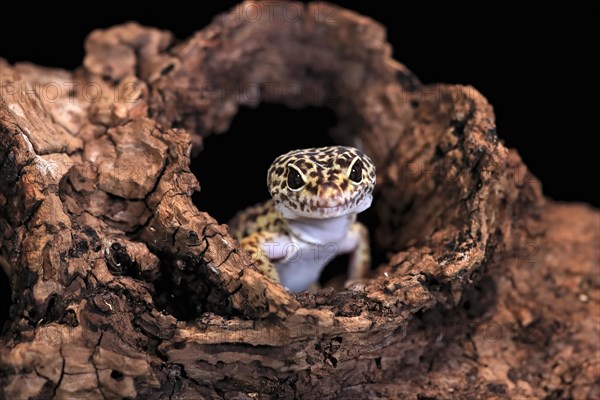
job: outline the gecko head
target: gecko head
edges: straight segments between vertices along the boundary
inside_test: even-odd
[[[359,150],[351,147],[337,146],[294,150],[277,157],[268,170],[267,182],[269,190],[277,209],[287,219],[309,218],[324,219],[362,212],[371,205],[375,179],[375,167],[371,159]]]

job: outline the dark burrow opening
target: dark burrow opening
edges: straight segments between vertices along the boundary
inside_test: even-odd
[[[343,287],[347,277],[347,273],[350,257],[348,254],[342,254],[332,259],[325,267],[319,280],[319,285],[322,287],[332,287],[339,290]]]
[[[210,309],[208,302],[213,290],[208,283],[206,277],[201,270],[190,263],[174,261],[172,255],[166,254],[160,254],[159,257],[161,259],[160,278],[154,282],[154,290],[153,297],[157,309],[168,313],[172,315],[180,321],[187,321],[192,320],[200,316],[207,311],[219,312],[225,310],[218,310]]]

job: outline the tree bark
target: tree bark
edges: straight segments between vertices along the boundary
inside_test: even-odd
[[[538,180],[530,174],[515,151],[507,149],[497,138],[492,107],[474,88],[457,85],[422,85],[406,67],[393,60],[383,27],[368,18],[325,3],[258,3],[243,3],[180,44],[169,33],[131,23],[93,32],[87,39],[84,65],[74,72],[0,61],[0,262],[12,288],[12,303],[0,342],[0,383],[2,398],[276,399],[281,398],[600,398],[599,305],[600,213],[586,204],[558,204],[543,197]],[[260,274],[223,225],[195,206],[190,197],[200,186],[189,168],[192,157],[202,157],[202,138],[225,132],[241,104],[254,106],[262,102],[278,102],[295,108],[309,105],[333,108],[341,121],[331,134],[341,144],[361,145],[378,166],[377,189],[369,224],[376,250],[389,255],[367,280],[338,291],[327,289],[294,295]],[[261,10],[259,19],[245,17],[250,6]],[[298,11],[294,20],[283,9]]]

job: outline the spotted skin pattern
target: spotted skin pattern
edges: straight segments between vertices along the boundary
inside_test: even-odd
[[[368,230],[356,220],[356,215],[370,206],[375,183],[375,168],[370,158],[356,148],[339,146],[293,150],[276,158],[267,172],[267,184],[272,199],[238,213],[230,223],[231,232],[240,242],[243,249],[251,255],[259,270],[267,276],[293,291],[307,290],[316,284],[325,265],[337,254],[350,253],[349,278],[353,280],[363,278],[370,270],[370,255]]]

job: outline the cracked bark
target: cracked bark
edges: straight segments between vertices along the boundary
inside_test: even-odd
[[[221,17],[189,39],[176,43],[169,32],[128,24],[94,32],[87,38],[84,66],[74,72],[0,61],[1,96],[0,101],[0,262],[13,287],[10,317],[2,333],[0,384],[3,398],[377,398],[517,398],[600,398],[598,349],[600,286],[598,275],[599,212],[582,204],[558,204],[543,198],[538,180],[531,176],[514,150],[509,150],[497,139],[492,108],[474,88],[456,85],[423,86],[403,65],[391,59],[383,28],[368,18],[326,4],[291,5],[303,8],[301,19],[292,23],[276,11],[272,20],[250,21],[235,17],[241,8]],[[310,105],[331,107],[341,121],[331,134],[340,144],[361,144],[378,165],[378,186],[370,224],[377,250],[389,255],[368,280],[341,291],[325,289],[313,294],[292,295],[259,274],[223,225],[191,203],[191,194],[200,187],[189,169],[192,156],[202,157],[202,137],[226,131],[240,104],[254,106],[264,100],[296,107]],[[49,83],[70,88],[69,82],[79,83],[55,102],[48,94]],[[274,83],[291,83],[302,89],[293,94],[278,89]]]

